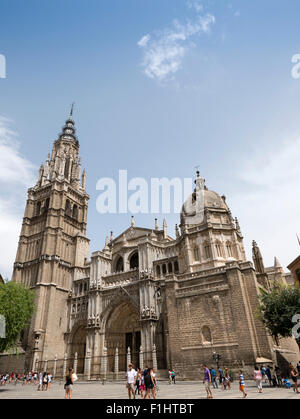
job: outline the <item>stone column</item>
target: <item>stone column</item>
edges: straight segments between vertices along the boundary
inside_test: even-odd
[[[86,353],[85,362],[85,366],[84,371],[85,379],[89,381],[90,380],[91,370],[91,358],[90,351],[87,351]]]
[[[103,381],[107,380],[106,379],[107,373],[107,348],[105,347],[103,347],[103,352],[101,366],[102,366],[101,370]]]
[[[155,369],[157,372],[157,358],[156,349],[156,345],[154,344],[153,346],[152,353],[153,369]]]
[[[53,377],[54,379],[56,375],[57,363],[57,355],[55,355],[54,363],[53,370]]]
[[[114,372],[114,377],[117,381],[118,378],[119,368],[119,357],[118,346],[115,351],[115,355]]]
[[[140,369],[143,370],[144,368],[144,359],[143,352],[143,348],[141,345],[140,348],[139,359]]]
[[[74,361],[73,368],[75,374],[77,374],[78,358],[78,353],[76,352],[74,357]]]
[[[39,359],[37,356],[36,358],[34,368],[36,373],[37,372],[38,374],[38,367]]]
[[[131,362],[131,352],[130,347],[128,347],[127,355],[127,359],[126,372],[128,367],[128,366]]]
[[[65,353],[64,357],[63,368],[63,378],[65,378],[66,374],[67,365],[67,361],[68,357],[66,353]]]
[[[48,361],[46,358],[44,365],[44,371],[47,372]]]

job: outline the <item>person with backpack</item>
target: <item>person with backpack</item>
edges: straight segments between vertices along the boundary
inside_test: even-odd
[[[254,380],[255,381],[258,388],[259,393],[262,393],[262,379],[263,379],[261,371],[257,365],[255,365],[253,374]]]

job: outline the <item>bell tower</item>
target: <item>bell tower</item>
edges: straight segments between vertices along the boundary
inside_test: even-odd
[[[52,153],[47,158],[45,163],[40,167],[36,185],[28,190],[28,195],[13,273],[13,280],[21,283],[35,290],[37,308],[31,323],[23,339],[23,344],[27,354],[26,365],[29,369],[34,368],[36,359],[40,361],[57,357],[62,359],[65,351],[64,334],[67,328],[67,299],[75,276],[87,274],[87,260],[89,256],[89,240],[86,236],[87,214],[89,197],[85,190],[86,179],[84,169],[81,175],[81,162],[78,154],[79,150],[79,143],[75,133],[75,125],[73,119],[73,105],[70,114],[57,140],[53,144]]]

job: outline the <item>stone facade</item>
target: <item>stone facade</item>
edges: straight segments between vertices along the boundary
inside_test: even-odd
[[[233,218],[225,198],[208,189],[197,171],[195,190],[182,207],[180,225],[176,227],[174,239],[168,235],[166,220],[160,230],[156,219],[153,229],[136,227],[133,216],[129,228],[117,237],[107,238],[103,250],[92,253],[89,260],[89,241],[86,235],[88,196],[85,191],[85,171],[81,176],[81,164],[78,156],[79,146],[71,113],[60,136],[54,143],[52,153],[40,169],[37,184],[29,190],[13,275],[13,281],[21,282],[36,290],[37,309],[30,327],[24,337],[23,345],[26,352],[26,368],[34,369],[38,363],[59,359],[65,372],[68,359],[76,359],[76,370],[88,378],[97,377],[112,373],[117,377],[119,371],[124,371],[130,359],[137,365],[153,364],[162,370],[172,366],[182,378],[198,378],[201,363],[211,364],[213,351],[223,356],[221,363],[232,368],[252,366],[259,357],[275,361],[277,348],[256,315],[259,287],[268,289],[271,281],[284,281],[284,271],[276,265],[273,270],[265,269],[258,245],[253,243],[253,264],[246,259],[241,230],[238,220]],[[299,360],[298,346],[291,340],[287,343],[291,353]]]

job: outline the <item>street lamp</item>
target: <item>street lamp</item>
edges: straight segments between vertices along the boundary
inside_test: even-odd
[[[221,355],[215,352],[214,351],[212,356],[213,360],[217,363],[217,367],[219,370],[219,362],[221,358]]]

